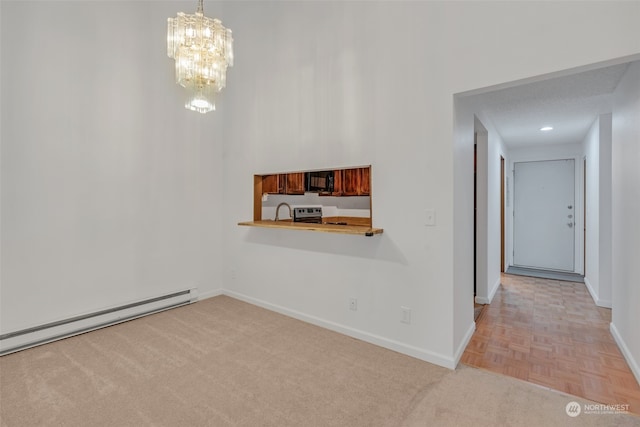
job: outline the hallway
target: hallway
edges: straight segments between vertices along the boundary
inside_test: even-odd
[[[630,404],[629,411],[640,415],[640,387],[609,331],[612,310],[596,306],[583,283],[579,283],[502,274],[500,287],[490,305],[486,305],[476,322],[476,330],[461,359],[462,363],[520,379],[605,404]]]

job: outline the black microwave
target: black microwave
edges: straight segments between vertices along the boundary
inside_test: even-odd
[[[305,181],[305,191],[310,192],[329,193],[333,192],[334,188],[334,171],[322,171],[306,172]]]

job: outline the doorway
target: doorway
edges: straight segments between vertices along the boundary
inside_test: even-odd
[[[568,272],[574,272],[575,256],[574,250],[575,240],[575,163],[574,159],[519,162],[514,164],[514,212],[513,265],[519,267]]]

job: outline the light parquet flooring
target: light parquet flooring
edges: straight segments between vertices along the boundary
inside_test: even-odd
[[[486,305],[476,322],[476,330],[461,359],[464,364],[503,374],[601,403],[610,404],[630,404],[629,411],[640,415],[640,387],[610,333],[611,310],[596,306],[583,283],[553,280],[502,274],[501,285],[490,305]]]

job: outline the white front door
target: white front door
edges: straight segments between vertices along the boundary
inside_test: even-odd
[[[514,266],[574,272],[574,246],[575,218],[574,159],[565,160],[518,162],[514,164],[514,223],[513,252]]]

